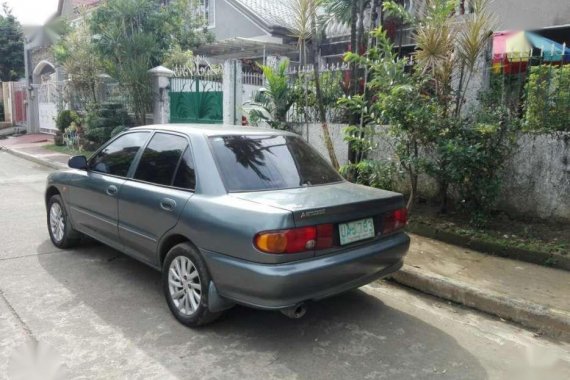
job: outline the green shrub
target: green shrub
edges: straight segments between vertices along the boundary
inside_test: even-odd
[[[64,133],[66,128],[70,127],[71,124],[74,123],[77,125],[81,125],[82,123],[81,117],[75,111],[69,110],[64,110],[59,112],[56,118],[56,126],[60,132]]]
[[[524,131],[550,132],[563,131],[570,131],[570,65],[567,65],[559,67],[550,65],[532,66],[525,90],[526,94],[524,105],[525,112],[523,126]]]
[[[430,164],[438,166],[427,170],[440,182],[447,183],[458,197],[458,204],[468,215],[472,224],[478,227],[484,226],[495,207],[501,186],[501,178],[500,174],[516,146],[515,134],[519,127],[510,114],[506,107],[494,106],[486,106],[483,102],[480,109],[450,133],[437,140],[436,150],[438,159]]]
[[[3,103],[1,101],[0,104],[0,122],[3,122],[5,120],[4,107]]]
[[[358,163],[345,165],[341,167],[340,172],[344,177],[352,176],[355,183],[386,190],[395,190],[395,186],[398,180],[401,180],[402,176],[401,172],[399,171],[395,162],[391,161],[363,160]]]
[[[122,104],[110,103],[100,105],[96,106],[89,111],[86,118],[86,122],[87,126],[85,136],[87,140],[99,145],[104,143],[111,138],[119,127],[123,129],[133,125],[132,120]]]

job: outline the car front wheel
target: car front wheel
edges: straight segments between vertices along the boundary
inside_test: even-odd
[[[178,321],[187,326],[191,327],[195,327],[207,324],[212,322],[219,317],[222,313],[213,313],[208,310],[208,289],[210,281],[210,277],[203,259],[194,247],[188,243],[183,243],[175,246],[169,251],[164,261],[162,278],[163,288],[168,305],[171,311]]]
[[[47,225],[51,241],[56,247],[64,249],[71,248],[75,246],[79,243],[81,235],[72,227],[65,209],[61,196],[55,195],[48,200],[47,215]]]

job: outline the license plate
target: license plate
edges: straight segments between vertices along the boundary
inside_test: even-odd
[[[360,220],[347,223],[339,224],[339,229],[340,241],[341,245],[344,245],[363,240],[375,237],[373,218],[368,218]]]

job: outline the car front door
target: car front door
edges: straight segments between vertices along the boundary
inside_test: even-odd
[[[91,158],[86,171],[80,171],[70,183],[70,208],[71,216],[77,229],[101,241],[117,248],[121,247],[118,235],[118,195],[137,154],[148,139],[150,132],[131,132],[123,135],[112,141]]]
[[[191,149],[187,138],[181,135],[160,132],[156,132],[151,139],[142,154],[133,175],[123,184],[119,193],[119,235],[127,253],[152,265],[158,265],[156,254],[158,242],[167,231],[175,226],[188,200],[192,196],[195,185],[194,169]]]

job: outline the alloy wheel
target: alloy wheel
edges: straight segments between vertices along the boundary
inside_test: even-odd
[[[50,209],[50,229],[53,237],[58,243],[62,241],[64,237],[65,229],[65,219],[64,214],[62,208],[60,204],[54,201]]]
[[[184,256],[178,256],[171,262],[168,274],[168,280],[169,292],[173,303],[182,315],[189,316],[195,313],[200,305],[202,293],[200,276],[193,262],[188,258]]]

